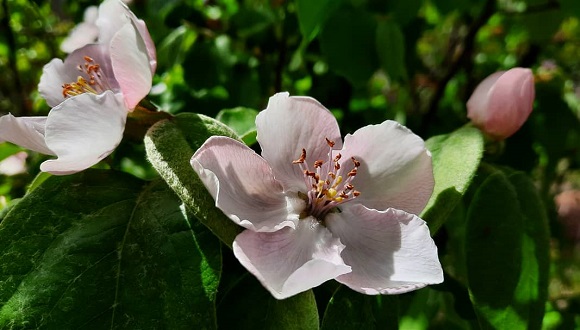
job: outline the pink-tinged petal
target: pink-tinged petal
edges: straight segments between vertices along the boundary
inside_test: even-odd
[[[138,33],[133,23],[129,22],[123,26],[121,30],[113,37],[110,46],[111,61],[115,78],[117,81],[124,96],[128,108],[133,109],[150,91],[152,84],[152,73],[150,69],[149,59],[145,43]]]
[[[275,177],[281,181],[286,190],[297,190],[302,191],[306,188],[304,182],[304,175],[300,167],[292,162],[301,156],[302,149],[306,150],[307,155],[306,161],[311,170],[315,160],[328,160],[329,147],[325,139],[327,138],[335,142],[334,149],[340,149],[342,145],[340,133],[337,122],[331,112],[314,99],[307,97],[289,97],[289,93],[278,93],[269,99],[267,109],[259,113],[256,119],[257,131],[257,139],[262,149],[262,156],[266,159],[273,169]]]
[[[346,246],[341,255],[345,263],[352,267],[352,272],[338,277],[337,281],[348,286],[353,290],[367,294],[396,294],[411,291],[432,284],[441,283],[443,279],[443,272],[437,254],[437,249],[430,235],[429,230],[425,222],[416,216],[399,210],[391,209],[380,211],[369,209],[359,204],[354,204],[349,207],[344,207],[341,213],[329,213],[325,219],[327,227]]]
[[[263,231],[268,232],[275,231],[285,227],[295,228],[298,221],[300,212],[305,208],[305,202],[296,196],[285,196],[279,182],[275,180],[271,169],[265,160],[248,147],[237,141],[230,138],[213,136],[209,138],[196,152],[191,159],[191,164],[194,169],[215,200],[216,206],[227,216],[239,225],[257,232]]]
[[[425,147],[423,140],[405,127],[394,121],[386,121],[379,125],[370,125],[357,130],[354,134],[345,136],[344,150],[340,151],[343,160],[341,169],[344,175],[353,168],[352,156],[358,160],[361,164],[352,182],[354,188],[361,193],[356,202],[377,210],[384,210],[388,208],[394,208],[418,215],[425,206],[431,195],[434,185],[431,156]]]
[[[54,155],[54,152],[46,145],[44,136],[47,117],[15,117],[10,114],[0,117],[0,142],[10,142],[25,148],[45,154],[50,155]]]
[[[109,44],[115,35],[124,25],[130,21],[130,19],[127,14],[128,8],[124,3],[118,0],[105,0],[100,5],[98,9],[98,17],[96,24],[100,31],[98,41],[103,44]]]
[[[109,44],[117,33],[120,30],[129,22],[133,22],[135,25],[141,38],[146,46],[146,52],[149,57],[150,72],[155,72],[157,62],[156,61],[156,52],[154,44],[144,22],[136,17],[124,3],[118,0],[105,0],[99,7],[99,17],[96,23],[100,31],[99,42],[105,44]]]
[[[67,57],[64,62],[59,59],[54,59],[44,66],[42,75],[38,87],[40,93],[50,106],[54,107],[64,101],[63,88],[64,84],[77,82],[78,77],[80,76],[87,80],[90,80],[86,73],[79,71],[78,66],[86,64],[85,56],[92,58],[94,62],[99,65],[102,78],[109,90],[119,88],[113,78],[109,57],[105,54],[104,49],[100,46],[95,44],[91,44],[76,50]]]
[[[533,103],[535,95],[534,80],[533,74],[531,70],[526,68],[515,68],[504,72],[497,72],[491,75],[482,81],[475,90],[467,103],[468,112],[468,116],[473,122],[477,126],[490,136],[499,140],[504,139],[512,135],[522,126],[529,116],[533,108]]]
[[[484,123],[488,115],[487,111],[489,100],[489,93],[496,82],[506,71],[499,71],[492,74],[487,77],[481,82],[477,86],[467,102],[468,114],[468,118],[477,123]]]
[[[351,268],[344,263],[340,255],[345,246],[311,216],[300,221],[297,229],[287,228],[271,233],[257,233],[250,230],[246,230],[237,236],[233,244],[233,252],[242,265],[260,281],[269,292],[277,299],[284,299],[317,286],[328,280],[349,272]]]
[[[65,52],[69,53],[90,43],[94,43],[97,39],[99,32],[96,22],[98,15],[98,6],[90,6],[85,9],[83,22],[74,27],[73,29],[61,44],[60,49]]]
[[[97,163],[111,153],[121,141],[126,121],[127,113],[122,95],[108,91],[99,95],[85,93],[81,95],[70,98],[51,110],[46,121],[46,143],[58,158],[54,160],[48,160],[41,164],[40,170],[58,175],[70,174],[81,171]]]

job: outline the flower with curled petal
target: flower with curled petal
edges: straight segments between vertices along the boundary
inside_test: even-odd
[[[15,117],[10,114],[0,117],[0,142],[8,141],[32,150],[57,157],[41,163],[41,170],[59,175],[74,173],[85,169],[97,163],[112,152],[121,141],[125,126],[127,116],[148,93],[152,84],[152,78],[156,65],[155,48],[144,22],[140,20],[119,0],[106,0],[100,6],[96,25],[100,28],[98,43],[87,45],[72,52],[65,60],[54,59],[44,67],[38,90],[52,108],[47,117]]]
[[[242,265],[260,280],[275,298],[283,299],[317,286],[332,278],[361,293],[370,294],[398,294],[443,281],[443,275],[436,248],[425,222],[416,215],[426,206],[434,185],[430,153],[425,148],[423,140],[398,123],[390,121],[364,127],[346,136],[343,145],[337,122],[329,111],[314,99],[306,97],[289,97],[286,92],[271,97],[266,110],[261,112],[256,120],[261,156],[238,141],[225,137],[210,137],[193,156],[190,163],[215,200],[216,205],[233,221],[246,228],[233,242],[233,252]]]

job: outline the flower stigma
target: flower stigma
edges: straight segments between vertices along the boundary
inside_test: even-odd
[[[85,77],[79,75],[76,82],[66,83],[62,85],[62,93],[64,98],[70,97],[86,93],[99,94],[107,90],[111,89],[105,78],[103,79],[100,65],[94,61],[94,59],[88,56],[84,56],[85,63],[77,65],[77,70],[81,72]]]
[[[352,182],[356,175],[360,162],[352,156],[350,160],[353,162],[354,168],[347,173],[345,179],[341,172],[341,159],[342,155],[338,153],[333,158],[332,153],[335,142],[326,138],[326,142],[329,147],[328,160],[316,160],[313,164],[314,170],[311,171],[306,161],[306,151],[303,147],[300,157],[291,163],[299,165],[304,175],[304,177],[307,193],[298,193],[307,203],[307,207],[300,217],[312,216],[322,223],[326,214],[332,211],[338,210],[337,206],[343,203],[353,200],[360,195],[360,192],[354,189]]]

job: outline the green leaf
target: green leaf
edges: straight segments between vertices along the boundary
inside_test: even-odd
[[[169,328],[216,328],[216,320],[214,304],[221,271],[220,242],[192,218],[189,224],[180,207],[181,203],[162,181],[147,183],[120,172],[88,170],[75,176],[52,176],[21,200],[8,214],[0,226],[0,328],[74,329],[79,328],[104,329]]]
[[[576,0],[560,0],[560,3],[562,11],[563,12],[567,14],[574,15],[580,17],[580,2]]]
[[[565,16],[564,12],[561,10],[546,10],[542,11],[537,11],[525,13],[520,16],[516,17],[516,22],[523,26],[532,42],[541,44],[550,41],[558,30]]]
[[[322,326],[322,330],[338,329],[396,329],[398,326],[398,303],[397,296],[381,295],[376,296],[364,295],[354,291],[342,285],[334,294],[329,302],[323,318]]]
[[[288,330],[319,329],[319,321],[316,303],[312,289],[283,300],[277,300],[252,276],[244,276],[235,287],[230,290],[218,306],[218,328],[223,329],[265,329]]]
[[[466,251],[467,273],[470,292],[479,321],[482,328],[507,329],[541,329],[547,292],[549,265],[549,238],[546,215],[540,199],[532,182],[524,174],[516,173],[507,175],[500,171],[495,171],[486,178],[476,191],[467,215]]]
[[[405,60],[405,43],[404,36],[397,23],[392,20],[387,19],[379,21],[376,34],[376,47],[378,55],[383,70],[394,80],[406,80],[407,76]]]
[[[319,28],[324,24],[327,19],[341,4],[342,0],[319,0],[315,1],[309,0],[296,0],[297,11],[297,15],[299,23],[300,31],[305,39],[309,41],[313,39],[319,31]]]
[[[446,220],[465,193],[478,168],[483,154],[484,140],[481,131],[471,126],[465,126],[449,134],[432,137],[426,141],[426,145],[432,154],[435,185],[431,198],[422,214],[421,218],[428,222],[431,232],[435,233]]]
[[[23,150],[23,149],[18,146],[15,145],[10,143],[0,143],[0,162],[8,157],[13,155]]]
[[[220,210],[216,208],[214,200],[190,165],[190,160],[196,150],[210,137],[214,135],[222,135],[237,138],[235,133],[225,125],[207,116],[189,113],[183,113],[170,120],[161,121],[152,126],[145,137],[145,145],[148,159],[161,176],[185,204],[190,212],[226,244],[230,247],[236,235],[240,232],[241,228],[225,216]]]
[[[417,17],[417,14],[423,3],[423,0],[408,0],[406,1],[388,1],[386,4],[388,12],[393,15],[396,21],[403,26],[407,25],[410,22]],[[383,2],[379,0],[382,4]]]
[[[360,86],[366,84],[369,79],[378,68],[378,60],[376,52],[372,51],[375,47],[376,23],[372,15],[362,9],[356,8],[342,8],[330,17],[322,30],[320,37],[321,49],[328,62],[330,68],[346,78],[355,86]]]
[[[248,146],[256,143],[256,126],[255,121],[258,111],[253,109],[242,107],[238,107],[231,109],[226,109],[222,110],[217,114],[216,119],[230,127]]]

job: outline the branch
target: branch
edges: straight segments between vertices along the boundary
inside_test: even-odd
[[[473,22],[469,30],[462,43],[459,43],[456,47],[452,47],[448,53],[459,54],[455,56],[455,60],[450,63],[448,71],[440,80],[436,85],[433,97],[431,99],[427,108],[427,111],[423,119],[419,132],[423,134],[426,133],[431,123],[432,123],[436,116],[438,105],[450,80],[454,77],[462,66],[465,65],[466,61],[471,58],[475,44],[475,38],[480,29],[486,24],[489,19],[495,12],[496,6],[495,7],[496,0],[487,0],[479,16]]]

